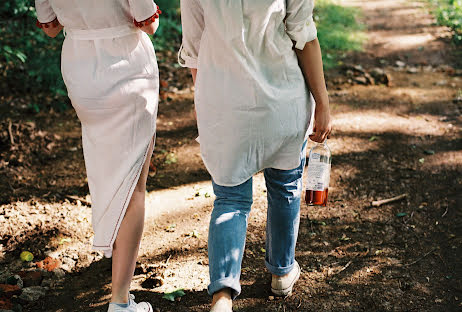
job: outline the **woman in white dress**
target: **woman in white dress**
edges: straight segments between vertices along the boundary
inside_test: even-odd
[[[152,44],[146,33],[153,34],[157,28],[160,11],[152,0],[81,0],[77,1],[59,0],[35,0],[38,20],[36,25],[53,38],[64,28],[66,36],[62,48],[62,73],[69,97],[82,125],[82,142],[90,192],[92,200],[92,224],[94,231],[93,248],[104,252],[106,257],[112,257],[112,297],[108,311],[153,311],[149,303],[135,303],[129,289],[135,267],[144,221],[145,189],[150,157],[154,147],[158,98],[159,80],[156,58]]]
[[[208,291],[213,296],[212,311],[232,311],[232,301],[241,291],[239,279],[249,213],[252,202],[252,176],[263,169],[267,186],[268,208],[266,250],[266,266],[272,274],[271,290],[274,294],[283,296],[290,293],[300,274],[300,268],[295,259],[295,249],[299,223],[299,215],[306,142],[309,134],[312,141],[323,142],[331,131],[329,103],[322,66],[322,62],[316,28],[312,16],[314,0],[181,0],[183,32],[183,44],[179,54],[180,65],[191,68],[195,86],[195,102],[202,158],[211,176],[216,197],[210,223],[208,248],[210,280]]]

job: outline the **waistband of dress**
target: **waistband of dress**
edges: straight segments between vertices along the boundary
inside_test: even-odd
[[[139,28],[134,27],[133,25],[128,24],[114,27],[98,29],[90,29],[86,30],[74,29],[64,29],[65,36],[77,40],[88,40],[109,39],[121,37],[136,33],[140,31]]]

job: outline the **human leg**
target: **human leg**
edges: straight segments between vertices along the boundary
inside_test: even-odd
[[[300,166],[292,170],[265,169],[264,173],[267,189],[268,206],[267,215],[266,254],[266,265],[269,271],[274,275],[279,276],[283,276],[290,273],[295,264],[295,249],[298,233],[300,217],[300,206],[302,191],[302,181],[306,150],[304,144],[300,157]]]
[[[139,247],[144,225],[146,183],[149,169],[149,165],[154,145],[152,141],[149,148],[145,163],[143,165],[141,173],[122,222],[119,229],[116,240],[113,247],[112,264],[112,298],[111,302],[122,303],[128,303],[129,299],[128,294],[132,278],[134,273]]]
[[[209,232],[208,248],[209,252],[209,269],[211,282],[208,288],[209,294],[214,296],[213,305],[221,298],[228,299],[233,299],[239,294],[241,289],[239,281],[247,227],[248,217],[252,203],[252,179],[249,180],[240,185],[232,187],[224,187],[213,183],[214,192],[216,197],[210,223]]]

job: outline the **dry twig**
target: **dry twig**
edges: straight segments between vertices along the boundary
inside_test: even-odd
[[[12,127],[12,123],[10,119],[8,122],[8,131],[10,139],[11,145],[15,145],[14,136],[13,137]]]
[[[79,201],[86,206],[87,206],[91,207],[91,203],[88,201],[84,199],[80,198],[76,196],[70,195],[66,195],[66,198],[71,199],[75,201]]]
[[[340,273],[346,269],[351,265],[352,261],[349,261],[346,265],[341,268],[343,269],[341,269],[336,273],[334,274],[338,274]]]
[[[406,266],[410,266],[417,263],[435,251],[438,248],[434,248],[428,252],[421,257],[414,261],[410,263],[403,265]]]
[[[379,207],[379,206],[393,202],[398,201],[407,197],[407,195],[406,193],[398,196],[387,199],[386,199],[375,201],[374,201],[370,204],[375,207]]]
[[[168,266],[168,264],[172,256],[172,254],[169,254],[169,256],[166,261],[165,264],[165,266]]]
[[[449,205],[448,204],[444,213],[443,213],[441,217],[444,217],[448,212]]]

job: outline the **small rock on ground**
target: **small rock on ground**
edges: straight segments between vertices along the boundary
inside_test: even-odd
[[[44,296],[46,294],[46,290],[44,287],[38,286],[30,286],[32,287],[28,287],[24,288],[22,294],[18,297],[21,299],[28,302],[32,302],[37,300]]]

